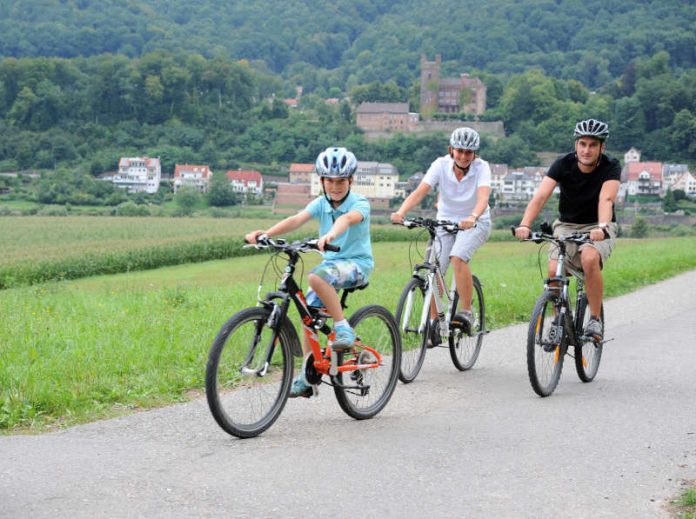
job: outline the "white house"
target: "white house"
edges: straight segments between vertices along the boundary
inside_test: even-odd
[[[176,164],[173,179],[173,186],[174,192],[183,187],[192,187],[202,192],[207,192],[209,188],[212,177],[212,173],[210,169],[207,165],[200,165]]]
[[[263,186],[264,188],[263,178],[260,172],[255,170],[230,170],[225,173],[235,193],[252,194],[259,196],[263,195]]]
[[[151,193],[155,193],[158,191],[161,179],[161,167],[159,158],[137,157],[122,157],[119,161],[118,172],[112,177],[112,181],[117,187],[125,189],[132,193],[142,192]]]

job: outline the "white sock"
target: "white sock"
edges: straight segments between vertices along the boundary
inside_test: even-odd
[[[336,328],[342,326],[346,327],[350,327],[350,326],[347,320],[344,317],[344,319],[340,321],[334,322],[334,328]]]

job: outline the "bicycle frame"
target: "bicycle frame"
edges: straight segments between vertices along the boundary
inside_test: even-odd
[[[308,306],[303,291],[294,279],[295,265],[300,256],[297,252],[286,251],[289,256],[289,260],[277,291],[267,293],[264,299],[259,299],[259,304],[272,310],[266,325],[273,328],[272,338],[268,346],[265,367],[256,375],[263,376],[273,356],[279,333],[278,323],[282,322],[287,315],[292,300],[300,316],[304,336],[312,351],[314,368],[319,374],[324,375],[336,376],[339,372],[349,372],[380,367],[383,359],[377,350],[361,342],[360,338],[356,337],[355,346],[371,353],[375,362],[361,364],[352,359],[345,364],[338,365],[338,356],[331,348],[331,344],[335,338],[335,331],[325,322],[330,316],[323,311]],[[320,332],[328,337],[327,347],[323,352],[317,332]],[[341,305],[344,309],[346,300],[351,289],[344,289],[341,299]],[[249,353],[249,358],[253,358],[254,344]]]

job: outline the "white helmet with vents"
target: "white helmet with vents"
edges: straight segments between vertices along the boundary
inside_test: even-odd
[[[606,140],[609,134],[608,125],[604,122],[593,119],[588,119],[577,123],[575,127],[574,134],[576,140],[582,137],[592,137],[602,141]]]
[[[320,177],[351,177],[357,169],[357,160],[354,154],[343,147],[330,147],[318,155],[315,166],[316,170]]]
[[[467,127],[456,128],[451,135],[450,140],[450,146],[455,149],[472,150],[478,150],[480,146],[480,135],[474,130]]]

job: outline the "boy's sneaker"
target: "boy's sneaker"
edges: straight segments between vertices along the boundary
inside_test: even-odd
[[[332,350],[337,351],[344,351],[351,348],[355,340],[355,334],[353,330],[350,326],[337,326],[335,329],[336,334],[335,339],[331,345]]]
[[[302,375],[298,375],[294,380],[290,389],[289,398],[294,398],[301,397],[308,398],[313,395],[313,389],[311,385],[307,383],[305,379]]]
[[[584,329],[584,334],[593,338],[596,342],[600,342],[603,337],[603,329],[602,322],[598,319],[592,316],[587,323]]]
[[[471,328],[472,315],[471,311],[466,310],[462,310],[456,314],[452,320],[451,324],[455,327],[459,328],[466,334],[470,334]]]

